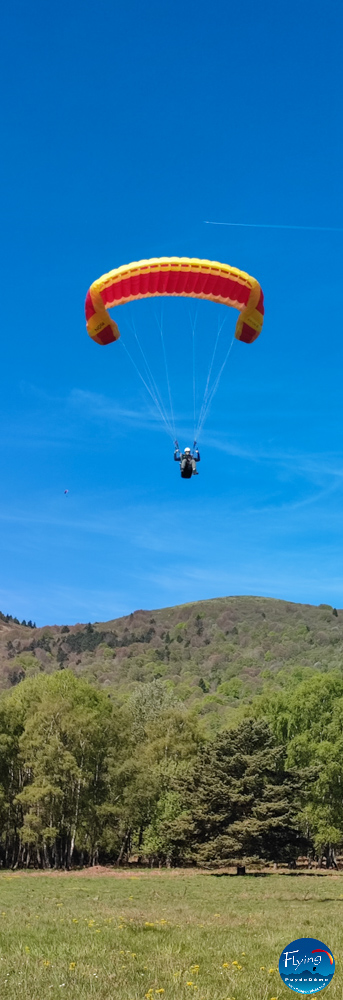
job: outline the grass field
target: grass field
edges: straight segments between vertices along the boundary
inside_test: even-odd
[[[336,1000],[343,998],[343,988],[340,963],[343,941],[343,877],[339,875],[274,875],[235,877],[218,874],[171,870],[147,872],[102,874],[76,873],[70,874],[0,873],[0,995],[8,1000],[52,1000],[66,993],[71,1000],[111,1000],[190,1000],[193,996],[200,1000],[283,1000],[293,995],[282,983],[278,973],[278,957],[286,944],[299,936],[313,936],[325,941],[336,957],[336,974],[326,993]]]

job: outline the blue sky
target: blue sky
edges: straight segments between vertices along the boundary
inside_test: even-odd
[[[14,0],[4,13],[2,73],[8,99],[2,111],[5,152],[2,161],[2,329],[1,366],[2,457],[0,609],[41,624],[110,619],[140,607],[153,608],[229,594],[255,594],[343,606],[342,293],[343,232],[212,226],[205,221],[342,228],[342,7],[336,3],[302,2],[275,3],[185,2],[61,2],[56,6],[35,0],[29,5]],[[86,335],[83,300],[93,279],[124,262],[171,253],[226,261],[258,277],[265,293],[266,317],[262,335],[252,347],[235,342],[200,441],[201,461],[198,479],[181,482],[171,444],[120,342],[101,349]],[[177,430],[182,446],[193,443],[192,336],[195,304],[165,298],[162,319]],[[155,300],[117,309],[122,338],[138,359],[133,322],[166,401],[168,396],[158,321],[162,307]],[[232,338],[237,314],[200,302],[195,331],[197,402],[199,406],[219,322],[227,312],[216,360],[218,367]]]

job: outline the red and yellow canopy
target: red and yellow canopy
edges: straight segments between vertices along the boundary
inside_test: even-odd
[[[157,296],[185,296],[205,299],[236,308],[240,311],[235,333],[236,338],[246,343],[252,343],[261,332],[264,315],[263,294],[258,281],[243,271],[222,263],[194,258],[181,257],[164,257],[130,263],[113,270],[102,276],[92,284],[87,294],[85,306],[88,333],[97,344],[106,345],[118,339],[120,335],[117,325],[108,314],[108,308],[142,298]]]

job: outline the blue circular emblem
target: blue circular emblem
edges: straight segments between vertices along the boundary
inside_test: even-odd
[[[307,995],[316,993],[324,989],[332,980],[335,969],[335,961],[331,950],[322,942],[313,938],[300,938],[290,943],[283,949],[279,962],[279,972],[284,984],[296,993]]]

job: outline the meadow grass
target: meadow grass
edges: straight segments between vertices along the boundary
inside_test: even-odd
[[[214,1000],[285,1000],[292,994],[282,983],[278,973],[278,957],[286,944],[300,936],[313,936],[321,939],[332,949],[336,959],[336,973],[327,993],[334,1000],[343,997],[340,956],[342,950],[343,876],[279,875],[233,877],[211,873],[197,873],[178,870],[101,875],[0,873],[0,992],[8,1000],[53,1000],[68,993],[68,1000],[108,1000],[115,998],[122,1000]]]

